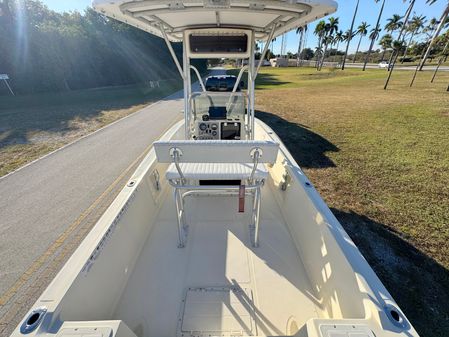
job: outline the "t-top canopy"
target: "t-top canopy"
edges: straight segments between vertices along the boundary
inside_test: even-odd
[[[274,37],[319,19],[336,11],[337,3],[333,0],[132,0],[93,0],[93,7],[98,11],[112,18],[121,21],[163,38],[161,28],[165,31],[170,41],[182,41],[185,29],[206,28],[242,28],[254,30],[256,40],[267,40],[274,27]]]

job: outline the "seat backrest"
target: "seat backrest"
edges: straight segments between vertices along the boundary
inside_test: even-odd
[[[176,148],[180,154],[179,161],[181,163],[252,163],[255,150],[259,150],[259,163],[275,163],[280,145],[272,141],[256,141],[234,140],[176,140],[174,141],[159,141],[154,143],[157,158],[160,163],[170,163],[174,161],[173,152]]]

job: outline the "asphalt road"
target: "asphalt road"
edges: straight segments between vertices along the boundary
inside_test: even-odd
[[[177,120],[182,118],[181,109],[183,108],[182,97],[179,93],[148,107],[71,144],[5,177],[0,180],[0,299],[33,264],[66,231],[133,162],[142,155],[161,134]]]

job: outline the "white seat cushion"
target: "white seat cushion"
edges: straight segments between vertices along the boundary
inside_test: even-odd
[[[236,163],[180,163],[180,167],[186,179],[199,180],[242,180],[250,178],[250,177],[254,164]],[[264,164],[259,164],[255,172],[254,177],[259,180],[266,179],[268,176],[268,171]],[[166,173],[166,179],[171,180],[180,179],[180,176],[176,168],[175,164],[170,164],[170,165]]]

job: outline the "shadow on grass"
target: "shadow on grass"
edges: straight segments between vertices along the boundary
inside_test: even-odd
[[[274,76],[273,74],[267,73],[259,73],[256,80],[256,86],[257,90],[264,90],[264,88],[260,86],[284,85],[289,84],[293,82],[281,81],[279,80],[278,76]]]
[[[412,324],[421,336],[434,337],[449,337],[449,271],[434,260],[421,252],[384,225],[372,220],[365,216],[351,212],[346,212],[336,209],[332,209],[333,212],[393,297],[405,313]]]
[[[31,144],[30,133],[43,132],[63,134],[77,129],[73,124],[74,120],[85,120],[102,118],[102,111],[128,109],[134,105],[146,104],[163,98],[179,89],[178,81],[168,81],[157,88],[152,88],[147,85],[140,85],[84,90],[60,93],[48,93],[26,96],[2,97],[0,101],[0,149],[15,144]]]
[[[264,90],[264,88],[260,86],[282,85],[289,84],[293,82],[281,81],[279,80],[279,76],[277,76],[271,73],[263,73],[259,72],[257,76],[256,83],[256,89],[259,90]],[[240,71],[240,69],[232,69],[227,71],[227,74],[230,75],[238,76]],[[242,77],[242,79],[245,84],[243,88],[247,90],[248,76],[247,72],[246,71]]]
[[[384,224],[374,221],[362,214],[331,209],[388,290],[404,312],[420,335],[428,337],[449,337],[449,270],[417,249]],[[325,154],[330,151],[339,151],[339,149],[329,141],[300,124],[290,122],[278,116],[267,112],[257,111],[256,116],[269,125],[278,134],[300,166],[304,168],[318,168],[335,167],[335,165]]]
[[[305,126],[297,123],[290,122],[274,114],[268,112],[256,111],[256,117],[258,118],[270,126],[282,140],[298,163],[302,168],[322,168],[335,167],[335,164],[326,155],[327,152],[337,152],[340,150],[336,146],[320,135],[315,133]]]

